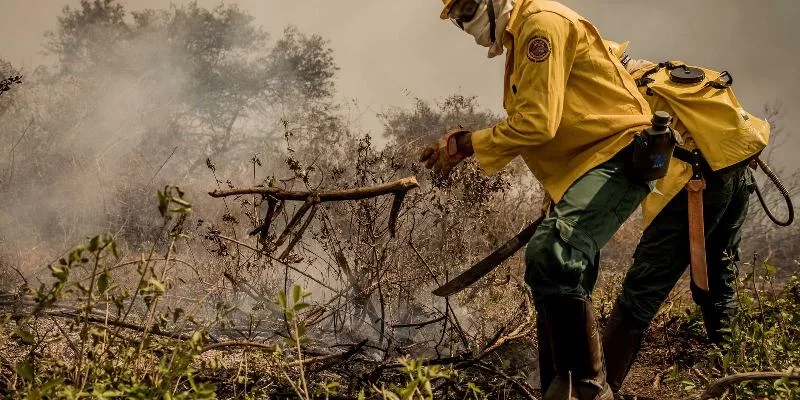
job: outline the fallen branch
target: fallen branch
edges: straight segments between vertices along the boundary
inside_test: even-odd
[[[325,370],[332,366],[336,362],[341,362],[345,361],[354,355],[358,353],[364,348],[368,341],[366,339],[353,346],[348,350],[346,352],[324,356],[315,357],[310,359],[299,360],[289,364],[291,365],[300,361],[304,365],[308,365],[316,363],[325,362],[316,369],[319,370]]]
[[[205,346],[200,350],[199,354],[205,353],[205,352],[213,350],[217,350],[230,347],[254,347],[274,351],[276,348],[275,344],[264,343],[247,341],[226,341],[224,342],[216,343]]]
[[[780,372],[749,372],[747,373],[740,373],[724,377],[713,382],[708,386],[700,398],[705,400],[721,396],[728,387],[745,381],[760,380],[770,380],[787,379],[796,381],[800,381],[800,373]]]
[[[208,193],[211,197],[218,198],[251,194],[268,195],[281,200],[293,200],[304,201],[311,196],[317,196],[321,202],[351,200],[359,200],[389,194],[394,194],[403,193],[420,186],[414,176],[375,186],[352,189],[319,191],[318,192],[296,191],[289,191],[273,187],[258,187],[224,190],[216,190]]]
[[[286,365],[292,367],[305,366],[328,361],[340,359],[346,359],[359,352],[366,344],[367,339],[353,346],[350,350],[340,353],[330,354],[305,358],[287,363]],[[257,348],[273,351],[277,350],[275,344],[249,341],[226,341],[205,346],[200,350],[200,354],[213,350],[218,350],[226,348],[248,347]]]
[[[392,327],[395,328],[407,328],[414,327],[418,329],[422,328],[422,327],[440,322],[444,321],[446,319],[446,315],[444,315],[440,317],[435,319],[423,322],[418,323],[402,324],[393,324]]]
[[[191,334],[163,331],[159,329],[155,328],[146,329],[146,327],[122,321],[108,320],[104,317],[90,315],[86,317],[77,312],[59,311],[41,311],[36,314],[41,315],[58,318],[75,319],[84,318],[89,322],[102,326],[113,326],[142,333],[146,333],[162,337],[184,341],[190,340],[192,336]],[[26,314],[18,315],[14,314],[13,318],[25,318],[31,314]]]

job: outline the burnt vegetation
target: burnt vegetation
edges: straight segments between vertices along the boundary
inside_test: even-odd
[[[430,295],[430,291],[497,247],[538,216],[543,193],[522,164],[515,164],[496,176],[486,177],[472,161],[446,179],[433,178],[417,165],[418,149],[450,127],[481,128],[501,118],[481,108],[473,97],[453,95],[435,103],[418,100],[413,107],[384,110],[381,138],[365,135],[349,119],[347,106],[335,101],[337,69],[329,42],[289,27],[274,39],[233,3],[208,9],[191,4],[155,10],[128,10],[116,0],[83,0],[77,8],[65,7],[45,45],[59,63],[23,73],[2,60],[0,66],[0,144],[0,396],[12,398],[251,398],[530,399],[539,397],[533,312],[524,283],[520,253],[474,286],[447,300]],[[651,326],[642,354],[626,384],[628,391],[659,398],[796,398],[800,353],[800,281],[797,276],[797,227],[775,229],[754,202],[748,227],[746,257],[737,285],[739,306],[729,346],[715,349],[706,342],[699,313],[691,306],[686,279],[679,284]],[[602,322],[607,317],[640,230],[633,217],[604,249],[602,283],[595,296]],[[767,203],[778,208],[779,194],[766,191]],[[779,373],[774,375],[736,375],[751,372]],[[797,178],[786,185],[797,191]]]

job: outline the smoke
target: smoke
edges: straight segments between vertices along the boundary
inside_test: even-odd
[[[189,187],[190,199],[210,203],[207,212],[212,216],[218,211],[204,193],[215,186],[214,178],[205,168],[204,158],[213,154],[222,174],[242,169],[247,160],[214,147],[222,140],[216,126],[208,121],[224,122],[228,115],[224,106],[237,107],[236,88],[202,86],[216,84],[239,66],[259,61],[267,49],[253,49],[245,54],[230,52],[206,53],[213,61],[191,53],[194,45],[205,45],[206,26],[189,27],[172,25],[170,30],[160,27],[172,13],[151,14],[153,27],[109,45],[104,37],[116,34],[104,26],[86,37],[76,55],[57,67],[40,68],[25,75],[25,83],[3,97],[5,111],[0,116],[0,175],[0,194],[3,200],[0,209],[0,255],[11,260],[23,270],[36,270],[85,238],[101,232],[122,233],[134,245],[152,240],[159,223],[155,192],[168,183]],[[227,124],[241,142],[248,137],[265,137],[264,126],[277,121],[280,116],[274,115],[268,121],[260,114],[257,120],[240,111],[239,125]],[[219,37],[210,38],[227,44],[246,34],[223,26]],[[253,153],[276,146],[263,139],[260,147],[252,147]],[[237,14],[216,17],[235,26]],[[198,74],[207,73],[202,67],[212,64],[210,75],[200,82]],[[295,71],[271,71],[291,80]],[[195,41],[186,46],[176,45],[175,40]]]
[[[117,196],[135,182],[127,180],[154,174],[157,167],[144,163],[139,152],[148,130],[162,128],[168,116],[179,102],[186,76],[181,69],[172,67],[163,45],[158,42],[135,43],[123,52],[125,68],[97,68],[87,80],[54,78],[44,70],[27,75],[24,87],[13,95],[14,106],[0,117],[5,128],[0,149],[5,156],[14,148],[15,158],[4,158],[0,168],[5,174],[2,187],[4,205],[0,211],[0,245],[5,251],[22,249],[20,263],[42,261],[34,254],[39,248],[49,259],[87,236],[112,229],[112,223],[124,202],[136,200]],[[152,206],[149,210],[155,213],[154,188],[143,183],[151,192]],[[154,53],[161,53],[161,63],[151,63]]]

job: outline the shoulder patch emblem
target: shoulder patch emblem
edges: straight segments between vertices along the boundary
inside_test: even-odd
[[[548,39],[544,37],[540,36],[534,36],[529,42],[528,47],[527,56],[529,60],[539,63],[544,61],[548,59],[551,53],[551,45]]]

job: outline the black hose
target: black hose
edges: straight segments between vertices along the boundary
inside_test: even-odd
[[[784,221],[779,221],[771,212],[766,204],[762,194],[757,185],[755,185],[755,192],[766,214],[776,225],[784,227],[791,225],[794,220],[794,208],[788,191],[777,176],[765,162],[759,158],[756,158],[756,162],[761,169],[767,175],[777,188],[786,201],[788,212],[788,218]]]

